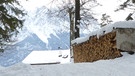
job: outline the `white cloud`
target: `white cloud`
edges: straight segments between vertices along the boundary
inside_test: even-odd
[[[50,2],[50,0],[26,0],[28,1],[22,0],[24,1],[20,0],[18,0],[22,3],[21,4],[24,8],[25,9],[28,11],[34,10],[39,7],[43,6],[47,6]]]

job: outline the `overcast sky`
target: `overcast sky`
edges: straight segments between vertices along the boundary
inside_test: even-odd
[[[21,4],[21,6],[22,4],[24,8],[28,11],[32,11],[39,7],[46,6],[47,8],[48,5],[48,3],[49,5],[51,0],[26,0],[28,1],[22,0],[24,1],[20,0]]]
[[[99,3],[103,5],[93,9],[94,11],[96,11],[98,17],[99,16],[99,18],[101,18],[101,14],[106,13],[106,14],[111,16],[111,18],[115,23],[116,21],[122,21],[125,20],[126,17],[128,16],[129,13],[132,11],[128,10],[125,11],[125,10],[121,10],[122,11],[114,12],[114,10],[116,10],[119,7],[119,5],[126,1],[125,0],[97,0]],[[99,16],[100,15],[100,16]]]
[[[111,16],[111,18],[114,22],[119,21],[123,21],[131,11],[124,11],[122,10],[118,12],[114,12],[114,10],[116,10],[120,4],[121,4],[126,0],[96,0],[103,6],[99,6],[95,8],[93,8],[93,11],[96,12],[97,16],[96,14],[95,18],[96,16],[99,20],[102,16],[102,14],[106,13],[106,14]],[[27,1],[23,0],[25,1],[19,0],[23,3],[22,4],[27,11],[32,11],[39,7],[44,6],[49,7],[50,3],[51,0],[29,0]]]

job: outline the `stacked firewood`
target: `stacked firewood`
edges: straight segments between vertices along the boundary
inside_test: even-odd
[[[74,45],[73,48],[74,58],[74,62],[91,62],[103,59],[113,59],[119,57],[121,57],[122,56],[120,52],[116,47],[116,38],[115,40],[116,36],[116,32],[111,32],[109,33],[99,37],[98,39],[97,36],[93,36],[89,38],[89,40],[80,44]]]

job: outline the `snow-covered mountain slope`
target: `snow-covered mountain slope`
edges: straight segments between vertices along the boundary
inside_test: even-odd
[[[65,26],[69,27],[68,25],[64,24],[64,21],[63,24],[60,23],[56,20],[51,20],[51,18],[47,18],[46,13],[45,15],[46,11],[45,7],[39,7],[41,8],[37,8],[36,10],[28,12],[28,17],[27,15],[26,20],[24,24],[25,25],[24,28],[26,30],[20,32],[23,32],[25,34],[27,32],[37,35],[37,36],[40,40],[46,44],[44,47],[47,49],[51,50],[58,49],[58,47],[61,47],[63,49],[69,49],[70,44],[70,40],[69,37],[70,39],[69,29],[65,28]]]
[[[22,29],[18,35],[18,36],[13,38],[13,39],[15,38],[16,40],[16,42],[7,46],[5,49],[4,53],[1,53],[0,51],[0,65],[3,66],[9,66],[22,61],[22,60],[34,50],[58,50],[58,48],[63,49],[69,49],[70,45],[70,39],[69,30],[64,28],[64,26],[60,24],[55,25],[55,20],[53,24],[53,21],[49,22],[49,20],[46,16],[44,7],[40,7],[42,8],[38,8],[32,11],[28,11],[27,16],[25,17],[26,19],[24,23],[24,25]]]
[[[52,34],[48,40],[49,43],[47,44],[40,39],[36,34],[32,34],[27,37],[23,40],[13,45],[11,45],[7,46],[4,52],[5,53],[0,53],[0,62],[1,60],[0,65],[3,66],[9,66],[22,61],[22,60],[34,50],[54,50],[59,48],[57,47],[61,47],[61,49],[69,49],[69,43],[68,39],[69,40],[67,36],[68,36],[68,33],[64,33],[64,36],[63,35],[63,34],[59,34],[58,36],[60,37],[58,38],[53,35]],[[61,37],[62,35],[63,37]]]

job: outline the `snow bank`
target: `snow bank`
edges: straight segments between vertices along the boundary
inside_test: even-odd
[[[121,28],[135,28],[135,21],[119,21],[121,22],[117,22],[113,24],[108,25],[103,27],[99,30],[92,32],[87,36],[86,37],[78,38],[74,40],[71,41],[72,44],[78,44],[86,41],[90,38],[88,37],[95,35],[99,38],[99,36],[103,35],[112,31],[114,30],[112,29]]]
[[[111,60],[101,60],[96,62],[90,63],[82,63],[72,64],[74,63],[68,64],[62,64],[58,65],[60,64],[52,65],[30,65],[19,63],[15,65],[5,68],[0,67],[0,76],[134,76],[135,74],[134,69],[135,71],[135,62],[134,58],[135,60],[135,55],[130,55],[126,53],[123,53],[124,56],[123,57]]]

